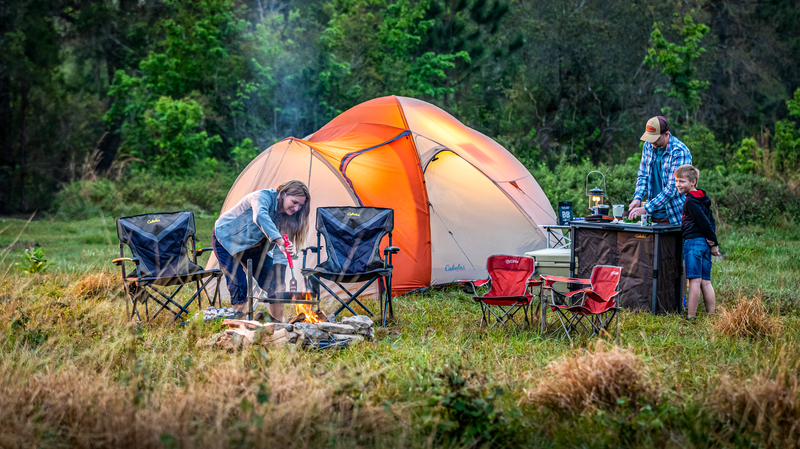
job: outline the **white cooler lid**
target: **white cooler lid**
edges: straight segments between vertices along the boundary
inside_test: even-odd
[[[545,249],[528,252],[527,251],[524,256],[535,257],[537,262],[553,262],[570,263],[570,249],[560,249],[548,248],[550,249]]]

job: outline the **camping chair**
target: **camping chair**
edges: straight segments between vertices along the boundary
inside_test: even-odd
[[[514,317],[522,309],[524,317],[523,324],[529,324],[528,315],[528,308],[531,304],[533,298],[528,283],[529,279],[534,272],[535,262],[533,258],[524,256],[494,255],[487,259],[488,280],[468,281],[473,285],[473,289],[483,285],[490,285],[489,291],[482,296],[473,296],[474,300],[480,303],[482,314],[480,326],[486,321],[487,325],[493,316],[495,322],[489,327],[499,324],[505,325],[509,322],[517,323]]]
[[[126,309],[129,319],[136,318],[142,322],[138,306],[144,304],[146,321],[154,319],[165,309],[174,315],[172,323],[184,314],[188,315],[188,307],[197,298],[199,307],[202,308],[201,295],[210,279],[217,279],[214,297],[210,297],[207,291],[205,293],[210,305],[214,305],[219,298],[219,279],[222,274],[221,270],[205,270],[197,264],[197,256],[212,248],[196,249],[194,216],[192,212],[177,212],[173,213],[154,213],[121,218],[116,221],[120,252],[120,258],[113,260],[113,264],[120,265],[126,298]],[[196,291],[186,303],[181,304],[175,298],[185,285],[195,282]],[[148,303],[151,299],[160,306],[151,319]],[[135,263],[135,270],[126,274],[125,262]],[[132,256],[125,257],[124,245],[128,247]],[[170,294],[166,287],[178,286]],[[188,244],[191,240],[191,258],[188,253]]]
[[[618,318],[619,307],[614,302],[619,293],[618,289],[622,267],[599,265],[594,267],[590,279],[585,279],[550,276],[541,276],[545,284],[544,288],[551,292],[551,299],[550,308],[557,313],[562,328],[572,344],[571,332],[582,328],[590,332],[589,338],[609,330],[609,325],[615,319],[616,339],[619,335]],[[590,285],[590,287],[581,289],[566,293],[560,293],[553,288],[554,282],[563,282],[574,284]]]
[[[373,314],[358,298],[373,282],[378,281],[378,292],[381,311],[381,323],[384,327],[388,316],[393,316],[392,297],[392,255],[398,253],[400,249],[392,245],[393,209],[366,207],[323,207],[317,209],[316,219],[317,245],[302,249],[303,255],[303,273],[308,288],[319,301],[320,285],[342,305],[333,313],[334,318],[345,309],[357,315],[351,304],[355,303],[372,316]],[[306,269],[306,258],[308,250],[317,254],[317,266],[311,269]],[[321,280],[333,281],[348,297],[343,299]],[[360,283],[365,283],[352,294],[343,284]],[[382,250],[385,258],[381,259],[380,245],[384,236],[388,236],[388,245]],[[327,260],[321,262],[322,237],[324,237]]]

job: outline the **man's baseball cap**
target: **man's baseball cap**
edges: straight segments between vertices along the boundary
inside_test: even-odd
[[[640,140],[643,141],[652,143],[656,141],[661,135],[669,130],[668,123],[666,118],[662,116],[657,116],[648,120],[645,133],[641,136]]]

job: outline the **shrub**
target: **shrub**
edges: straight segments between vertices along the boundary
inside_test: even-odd
[[[461,367],[454,367],[435,374],[434,379],[428,389],[430,411],[426,413],[426,425],[436,438],[437,443],[447,446],[458,443],[470,445],[478,445],[489,442],[503,433],[505,427],[502,412],[496,409],[496,401],[503,393],[502,389],[489,387],[485,376],[470,371]]]
[[[794,447],[800,437],[800,402],[797,397],[800,392],[797,373],[787,373],[784,369],[774,378],[764,373],[760,373],[745,382],[733,381],[728,377],[723,377],[720,384],[715,390],[711,398],[712,406],[722,424],[724,434],[735,440],[758,435],[759,445],[763,444],[767,447]]]
[[[742,174],[734,173],[726,175],[713,171],[702,172],[698,186],[707,192],[718,211],[720,219],[730,224],[741,225],[769,225],[778,223],[784,220],[791,221],[800,214],[800,193],[788,185],[752,174]]]
[[[800,214],[800,193],[789,184],[767,179],[755,174],[729,173],[723,167],[719,166],[714,169],[702,170],[698,187],[706,191],[711,199],[718,218],[723,223],[742,225],[770,225],[786,221],[791,222]],[[607,192],[606,203],[627,205],[632,201],[641,155],[626,159],[626,163],[612,166],[601,164],[596,166],[587,161],[574,165],[559,165],[552,169],[542,165],[529,170],[549,199],[555,211],[559,201],[572,201],[575,216],[585,215],[588,211],[588,201],[585,194],[586,176],[591,170],[598,170],[606,175]],[[602,186],[600,177],[591,176],[589,189],[597,185]]]
[[[722,308],[719,313],[713,324],[714,328],[718,333],[732,337],[746,337],[755,338],[764,336],[773,335],[780,331],[781,327],[779,320],[775,317],[769,315],[762,301],[761,293],[760,292],[751,298],[742,297],[736,305],[730,309]]]
[[[199,164],[196,168],[197,173],[184,177],[170,177],[135,171],[131,172],[118,181],[105,179],[77,181],[67,185],[59,194],[56,213],[70,219],[84,219],[105,214],[115,217],[138,214],[153,210],[162,211],[189,210],[198,213],[203,212],[214,213],[219,211],[236,176],[233,171],[223,166],[218,166],[213,170],[208,170],[205,165]]]
[[[641,403],[653,402],[656,396],[656,388],[649,383],[647,374],[643,364],[637,356],[625,349],[615,346],[608,349],[602,340],[597,343],[594,351],[552,362],[548,366],[550,377],[540,382],[534,391],[526,391],[526,397],[523,401],[540,405],[561,413],[574,413],[586,410],[601,409],[613,409],[620,405],[628,404],[634,407]]]
[[[17,270],[27,274],[43,273],[47,271],[49,266],[54,265],[53,263],[49,263],[47,262],[44,248],[38,247],[31,249],[25,249],[24,253],[19,256],[23,261],[16,264]]]

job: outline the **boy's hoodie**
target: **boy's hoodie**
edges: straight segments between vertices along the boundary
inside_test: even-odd
[[[697,189],[686,194],[686,200],[684,205],[683,214],[682,232],[684,240],[696,238],[705,238],[713,241],[715,245],[719,245],[715,232],[715,221],[711,212],[710,207],[711,203],[710,199],[703,190]]]

